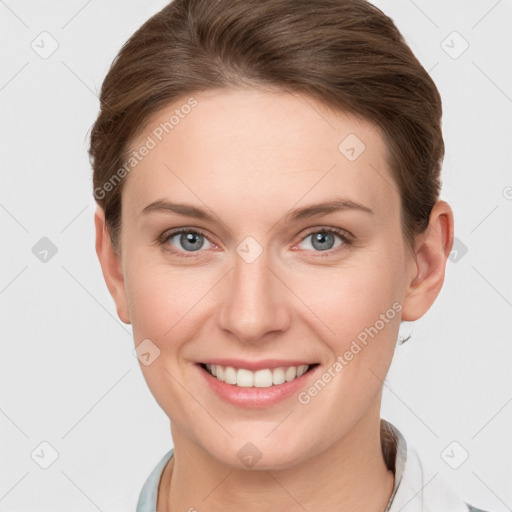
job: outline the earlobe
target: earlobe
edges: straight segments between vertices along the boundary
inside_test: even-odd
[[[425,232],[417,237],[415,249],[415,262],[412,262],[413,274],[406,291],[402,312],[402,321],[415,321],[424,315],[432,305],[437,297],[443,285],[446,265],[447,260],[452,248],[454,226],[453,213],[450,206],[444,201],[438,201],[433,207],[430,215],[429,224]]]
[[[96,244],[96,252],[101,266],[106,285],[116,305],[117,312],[120,319],[127,324],[131,324],[128,308],[124,278],[122,271],[121,258],[113,249],[108,229],[105,220],[104,210],[98,205],[95,214]]]

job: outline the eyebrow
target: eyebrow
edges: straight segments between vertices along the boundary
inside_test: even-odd
[[[373,215],[373,210],[366,206],[345,198],[335,198],[334,200],[310,205],[292,210],[287,213],[284,218],[284,222],[294,222],[302,219],[314,217],[345,210],[355,210],[367,213]],[[208,213],[207,211],[185,203],[176,203],[161,199],[153,202],[145,207],[139,214],[146,215],[152,212],[174,213],[207,221],[220,220],[217,215]]]

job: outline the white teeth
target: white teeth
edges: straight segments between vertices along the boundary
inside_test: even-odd
[[[264,388],[289,382],[302,375],[309,369],[309,365],[305,365],[267,369],[258,370],[254,372],[243,368],[236,369],[230,366],[212,365],[207,364],[206,367],[208,372],[219,380],[229,384],[241,387],[255,387]]]
[[[298,367],[297,368],[297,377],[301,376],[302,375],[307,371],[308,365],[302,365]]]
[[[232,367],[226,367],[224,371],[224,381],[229,384],[236,384],[237,382],[237,371]]]
[[[254,374],[252,371],[245,369],[238,369],[237,374],[237,383],[236,381],[237,386],[242,387],[253,387],[254,383]]]
[[[277,385],[281,384],[285,382],[285,372],[284,368],[277,368],[273,370],[272,375],[273,385]]]
[[[272,386],[272,371],[269,369],[257,370],[259,371],[254,372],[254,387],[258,387],[263,388]]]
[[[285,380],[289,382],[295,379],[297,375],[297,368],[295,367],[290,367],[286,369],[285,374]]]

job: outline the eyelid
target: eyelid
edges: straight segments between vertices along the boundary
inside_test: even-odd
[[[344,229],[331,226],[323,226],[315,226],[308,231],[301,239],[301,241],[312,234],[318,232],[331,232],[336,234],[343,238],[343,237],[350,241],[355,237],[348,231]]]
[[[174,255],[178,255],[178,257],[195,257],[195,253],[205,252],[201,250],[196,251],[183,251],[170,246],[168,243],[171,238],[182,233],[194,233],[199,234],[208,240],[209,243],[216,247],[220,246],[212,241],[205,231],[200,228],[183,226],[184,227],[174,228],[165,231],[156,239],[155,244],[161,246],[166,251]]]
[[[348,231],[344,229],[331,226],[316,226],[312,228],[304,235],[300,239],[293,247],[292,250],[300,243],[302,242],[314,233],[322,232],[327,233],[331,233],[338,236],[342,240],[342,244],[340,246],[323,251],[306,250],[306,252],[314,255],[314,257],[327,257],[336,254],[340,251],[349,249],[355,244],[355,237]]]
[[[316,251],[306,250],[306,252],[311,252],[320,256],[334,253],[343,248],[349,248],[354,242],[355,237],[348,231],[344,229],[331,226],[314,226],[307,229],[307,232],[291,247],[295,247],[300,243],[313,234],[319,232],[333,233],[342,239],[342,244],[336,248],[323,251]],[[182,257],[194,257],[195,253],[205,252],[200,249],[197,251],[184,251],[174,248],[171,249],[167,243],[169,239],[177,235],[185,232],[190,233],[190,232],[202,235],[208,242],[216,247],[220,245],[211,240],[209,235],[201,228],[191,227],[183,226],[185,227],[173,228],[165,231],[156,239],[156,244],[163,246],[165,250],[173,254],[181,255],[188,254]]]

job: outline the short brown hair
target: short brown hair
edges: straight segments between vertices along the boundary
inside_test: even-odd
[[[164,107],[182,97],[205,90],[240,86],[273,87],[285,91],[307,94],[329,107],[359,116],[373,123],[381,130],[389,152],[388,164],[401,198],[401,226],[405,239],[412,248],[415,237],[428,226],[430,212],[440,193],[440,170],[444,152],[441,124],[441,99],[435,84],[409,48],[391,19],[366,0],[174,0],[142,25],[124,45],[112,64],[101,88],[101,111],[92,129],[89,153],[93,169],[94,197],[104,211],[113,247],[117,251],[121,225],[121,198],[124,179],[107,193],[98,194],[125,162],[129,145],[152,116]]]

